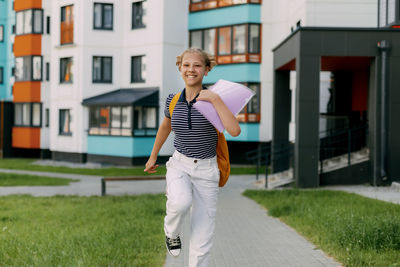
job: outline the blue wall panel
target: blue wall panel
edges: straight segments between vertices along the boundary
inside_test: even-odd
[[[12,101],[11,87],[10,80],[11,74],[11,70],[14,65],[14,59],[11,48],[11,33],[12,27],[15,23],[15,13],[12,9],[12,1],[0,1],[0,23],[3,27],[3,40],[0,44],[0,65],[3,69],[3,82],[0,86],[0,100]]]
[[[251,23],[261,23],[261,12],[260,5],[250,4],[240,5],[197,12],[189,13],[189,30],[193,30],[198,29],[216,27],[236,24]]]
[[[226,132],[224,134],[226,138],[227,141],[247,141],[258,142],[259,140],[259,124],[257,123],[240,123],[241,131],[240,135],[236,137],[233,137]]]
[[[103,155],[123,157],[136,157],[149,156],[155,139],[155,137],[135,137],[107,136],[88,136],[88,154]]]
[[[208,73],[208,75],[204,78],[203,83],[208,84],[212,84],[221,79],[228,80],[234,82],[260,82],[260,64],[252,63],[241,63],[239,64],[217,65],[212,71]]]

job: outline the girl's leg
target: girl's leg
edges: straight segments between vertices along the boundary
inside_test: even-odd
[[[166,215],[164,219],[164,230],[167,237],[172,238],[176,238],[181,232],[182,222],[186,213],[190,207],[192,203],[192,194],[191,183],[188,176],[184,171],[179,168],[180,162],[172,157],[166,164],[167,168],[166,179],[167,187],[166,191],[167,195],[166,211]]]
[[[197,173],[196,177],[192,177],[193,191],[193,199],[191,221],[191,236],[190,240],[189,263],[189,267],[202,267],[209,266],[209,261],[211,248],[212,248],[215,225],[216,209],[219,189],[218,187],[219,173],[217,167],[214,167],[205,172]],[[203,178],[198,176],[203,175]]]

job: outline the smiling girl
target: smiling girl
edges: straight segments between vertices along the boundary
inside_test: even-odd
[[[158,153],[172,130],[175,134],[174,143],[175,151],[166,164],[167,170],[166,176],[167,190],[166,215],[164,221],[164,229],[166,236],[166,246],[171,255],[178,256],[181,250],[181,242],[180,237],[182,222],[187,211],[191,208],[191,228],[189,252],[189,266],[208,266],[210,253],[215,226],[215,219],[218,193],[219,173],[216,156],[217,132],[213,125],[199,112],[192,105],[198,100],[207,101],[213,104],[226,130],[230,135],[235,136],[240,135],[240,127],[236,118],[223,102],[218,95],[204,88],[202,84],[203,79],[216,64],[215,59],[201,49],[189,48],[178,57],[176,62],[186,87],[182,91],[173,111],[173,116],[170,115],[169,106],[174,95],[169,95],[166,102],[165,116],[157,133],[152,152],[145,166],[145,172],[155,173],[158,166],[156,162]]]

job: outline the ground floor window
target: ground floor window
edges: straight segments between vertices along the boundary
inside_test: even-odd
[[[60,109],[59,112],[59,135],[72,135],[71,126],[71,114],[70,109]]]
[[[41,123],[42,113],[41,114],[42,104],[40,103],[15,103],[14,106],[14,126],[33,127],[41,127]]]
[[[249,102],[238,115],[238,118],[240,122],[259,122],[260,120],[260,83],[242,83],[246,86],[255,92],[255,94],[251,100]]]
[[[97,106],[89,108],[89,135],[102,135],[125,136],[155,136],[158,125],[157,113],[158,115],[158,107],[129,106]]]

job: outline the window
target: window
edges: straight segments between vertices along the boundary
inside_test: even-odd
[[[61,58],[60,61],[60,83],[72,83],[73,81],[73,77],[72,68],[73,64],[72,57],[68,57],[70,58]]]
[[[221,27],[223,28],[219,28],[219,32],[218,47],[218,55],[227,55],[231,54],[231,27]]]
[[[240,25],[238,26],[233,26],[233,34],[232,53],[235,54],[242,54],[246,52],[246,29],[247,25]]]
[[[48,62],[46,62],[46,81],[49,81],[50,79],[50,63]]]
[[[46,33],[49,34],[50,34],[50,18],[48,15],[46,18],[46,27],[47,25],[46,29]]]
[[[131,83],[136,83],[145,82],[145,63],[144,61],[145,57],[143,56],[134,56],[132,57],[131,58]]]
[[[26,56],[22,57],[16,57],[15,60],[15,80],[18,81],[41,81],[42,79],[42,56]]]
[[[228,6],[243,4],[252,3],[260,4],[262,0],[191,0],[190,3],[190,11],[193,12],[201,10],[212,9]]]
[[[151,107],[136,106],[134,109],[133,124],[134,122],[134,136],[141,136],[156,135],[157,129],[157,112],[158,114],[157,109],[156,107]]]
[[[212,55],[215,55],[215,47],[216,29],[206,29],[208,30],[204,30],[194,31],[190,32],[191,47],[195,47],[204,49],[204,50]]]
[[[132,29],[144,28],[145,26],[144,19],[145,13],[144,2],[146,1],[137,1],[139,2],[134,2],[132,5]]]
[[[71,122],[71,118],[70,109],[60,109],[59,112],[59,135],[72,135],[71,126],[70,128]]]
[[[260,84],[258,83],[244,83],[245,87],[246,86],[255,92],[255,94],[252,98],[248,103],[238,115],[238,118],[240,122],[259,122],[260,120]]]
[[[258,63],[261,62],[260,37],[261,32],[259,24],[241,24],[237,25],[227,26],[216,28],[197,30],[190,32],[190,46],[201,48],[213,55],[216,55],[217,63],[220,64],[225,64],[249,62],[254,62]]]
[[[0,25],[0,42],[3,42],[4,40],[4,26],[2,25]]]
[[[112,57],[107,57],[93,56],[93,64],[92,79],[93,83],[112,83]]]
[[[0,67],[0,84],[3,84],[4,82],[4,72],[3,67]]]
[[[45,110],[45,127],[49,127],[50,119],[49,109],[47,107]]]
[[[16,35],[30,34],[34,33],[35,34],[42,34],[43,32],[43,10],[39,9],[27,9],[29,10],[25,10],[17,12],[16,13]]]
[[[42,104],[40,103],[15,103],[14,106],[15,111],[14,112],[14,124],[15,126],[36,127],[41,127],[41,116],[42,118],[41,110]]]
[[[73,31],[74,27],[73,12],[73,5],[71,5],[67,6],[61,7],[61,19],[60,28],[61,26],[60,33],[60,43],[63,44],[69,44],[73,43]]]
[[[155,136],[157,131],[158,123],[158,107],[128,106],[99,106],[95,107],[90,107],[89,114],[89,134],[94,135],[107,135],[130,136]]]
[[[94,135],[113,135],[132,136],[132,106],[104,106],[102,107],[90,107],[89,114],[89,134]]]
[[[93,22],[94,24],[93,29],[112,30],[113,28],[113,4],[98,3],[94,3],[94,20]]]

